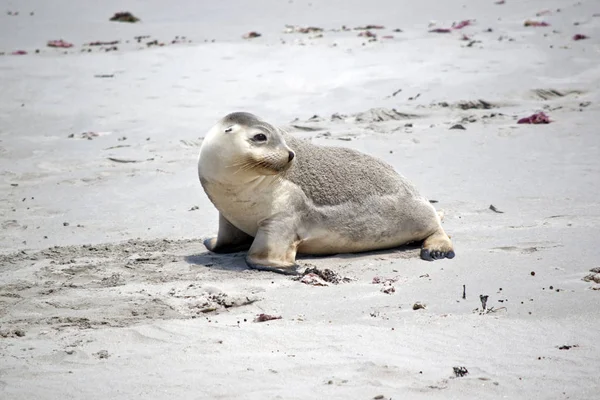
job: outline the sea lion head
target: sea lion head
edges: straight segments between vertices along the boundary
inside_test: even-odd
[[[237,174],[241,176],[254,175],[276,175],[285,171],[290,167],[295,156],[294,151],[287,146],[282,131],[252,114],[244,112],[235,112],[224,117],[210,130],[203,142],[200,155],[200,161],[208,161],[211,165],[226,169],[233,174]]]

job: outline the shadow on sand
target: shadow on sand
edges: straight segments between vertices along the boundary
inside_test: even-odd
[[[189,264],[220,270],[236,272],[247,270],[249,269],[244,259],[246,253],[242,252],[227,254],[217,254],[207,251],[203,253],[189,255],[184,257],[184,260]]]
[[[185,261],[190,264],[221,270],[230,271],[242,271],[250,269],[245,262],[245,258],[246,252],[240,252],[228,254],[217,254],[207,251],[203,253],[189,255],[184,257]],[[296,257],[298,261],[309,262],[312,260],[332,258],[351,260],[376,256],[391,255],[395,255],[395,258],[402,258],[406,259],[419,257],[420,243],[413,243],[395,248],[383,250],[360,252],[362,253],[342,253],[330,255],[316,255],[300,254]]]
[[[418,259],[422,243],[413,243],[389,249],[388,249],[351,253],[341,253],[323,256],[313,255],[298,255],[297,259],[300,260],[320,259],[334,257],[339,259],[350,260],[379,256],[394,255],[394,258],[401,258],[405,259],[414,258]]]

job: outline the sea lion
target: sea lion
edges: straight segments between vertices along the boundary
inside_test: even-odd
[[[356,252],[392,248],[411,242],[423,240],[421,258],[429,261],[454,257],[453,245],[442,227],[440,218],[428,200],[419,194],[414,185],[383,161],[351,149],[321,146],[296,138],[250,113],[236,112],[226,116],[210,129],[201,146],[198,167],[200,181],[207,195],[219,212],[218,236],[204,241],[206,248],[214,253],[226,253],[248,250],[246,261],[250,268],[289,274],[297,274],[296,253],[319,255]]]

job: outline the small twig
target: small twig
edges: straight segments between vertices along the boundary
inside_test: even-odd
[[[108,160],[115,162],[122,163],[137,163],[142,161],[136,160],[121,159],[112,157],[108,157]]]
[[[485,311],[486,310],[486,306],[487,302],[489,296],[487,295],[480,295],[480,300],[482,305],[482,309]]]
[[[109,150],[113,149],[122,148],[131,147],[131,145],[115,145],[117,146],[113,146],[103,149],[105,150]]]
[[[491,210],[497,213],[504,213],[504,212],[497,209],[494,205],[490,205],[489,208]]]
[[[501,310],[505,310],[507,309],[506,307],[502,307],[498,308],[490,307],[492,308],[487,309],[485,313],[487,314],[492,313],[494,313]]]
[[[462,299],[465,299],[466,301],[466,285],[463,284],[463,290]]]

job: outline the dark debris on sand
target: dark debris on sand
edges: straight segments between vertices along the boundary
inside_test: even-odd
[[[319,278],[325,282],[333,284],[345,283],[350,281],[350,278],[343,277],[338,274],[330,269],[326,269],[320,270],[316,267],[308,267],[303,273],[297,277],[293,278],[295,280],[301,280],[308,275],[314,274]]]
[[[110,18],[110,21],[123,22],[133,23],[141,21],[140,20],[140,19],[134,16],[132,13],[128,12],[119,12],[112,15],[114,16]]]

